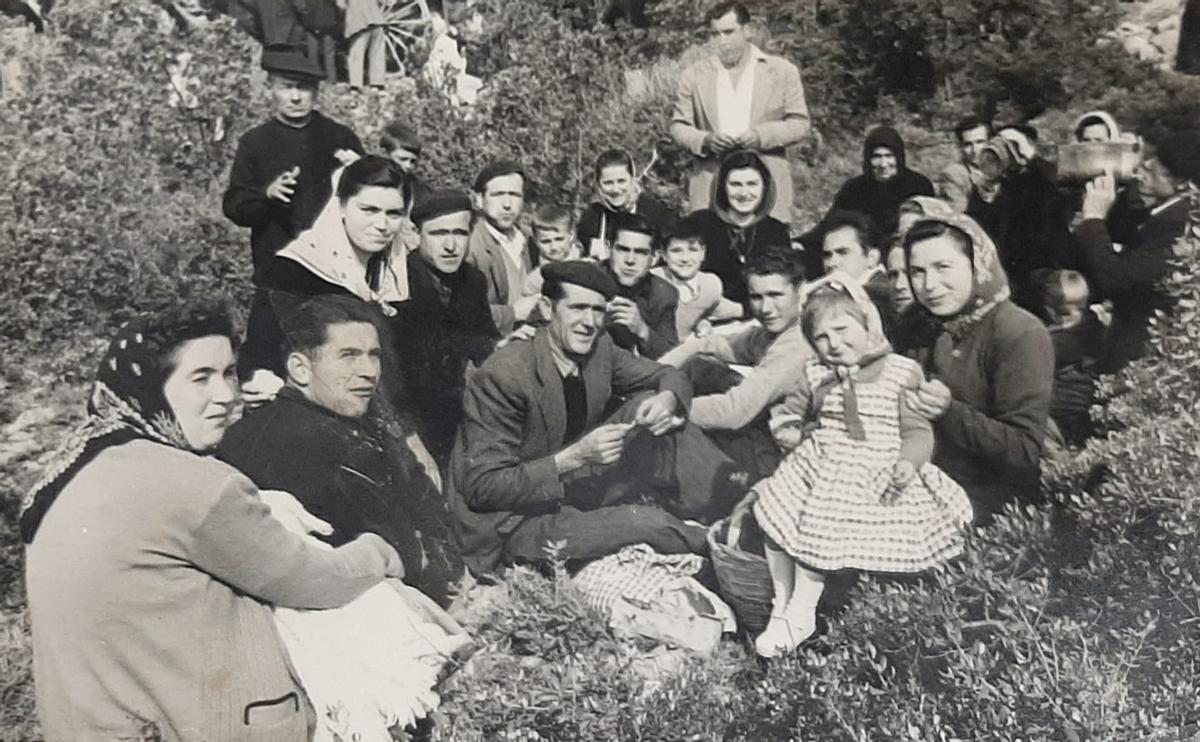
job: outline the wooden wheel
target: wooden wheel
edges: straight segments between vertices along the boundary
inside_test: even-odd
[[[405,59],[414,45],[425,37],[432,20],[431,12],[426,0],[383,0],[382,4],[385,18],[384,37],[388,52],[401,70],[405,70]]]

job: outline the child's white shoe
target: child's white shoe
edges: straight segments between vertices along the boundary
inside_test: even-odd
[[[793,650],[814,634],[816,629],[815,611],[806,611],[789,605],[783,614],[771,616],[765,629],[755,640],[755,651],[761,657],[770,659]]]

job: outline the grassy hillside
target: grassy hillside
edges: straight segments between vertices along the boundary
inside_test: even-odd
[[[1193,266],[1174,281],[1184,301],[1179,317],[1164,318],[1155,356],[1114,382],[1106,416],[1111,433],[1047,475],[1057,504],[1043,511],[1014,513],[976,539],[961,565],[913,585],[861,580],[816,651],[763,670],[740,645],[728,643],[718,658],[688,663],[677,680],[648,692],[632,655],[556,581],[520,571],[506,584],[507,598],[477,611],[475,621],[486,650],[446,693],[444,740],[1098,739],[1177,740],[1197,735],[1194,680],[1200,657],[1200,545],[1195,452],[1200,444],[1200,359],[1195,318],[1200,276]],[[21,496],[78,412],[103,339],[132,311],[194,294],[224,294],[244,308],[250,289],[248,235],[222,219],[218,203],[237,137],[264,116],[264,104],[250,77],[253,46],[227,23],[182,39],[161,34],[153,7],[143,0],[73,0],[57,9],[55,30],[28,51],[29,96],[0,105],[0,163],[7,185],[0,204],[0,500],[0,740],[36,740],[16,515]],[[1098,105],[1112,108],[1126,123],[1165,123],[1191,114],[1200,94],[1191,80],[1159,74],[1096,40],[1114,19],[1112,3],[1039,0],[903,0],[802,3],[764,0],[765,44],[801,62],[820,141],[795,151],[796,216],[801,226],[822,211],[840,182],[859,171],[858,138],[872,124],[889,121],[902,128],[916,168],[930,173],[954,155],[946,129],[954,117],[982,106],[1010,115],[1045,108],[1036,122],[1048,136],[1061,137],[1072,114]],[[685,155],[664,140],[680,59],[695,38],[692,2],[662,0],[654,6],[658,27],[649,34],[581,31],[553,19],[551,0],[505,0],[472,48],[491,91],[474,111],[456,111],[423,85],[397,80],[384,92],[354,96],[342,87],[324,90],[321,106],[371,140],[387,118],[405,116],[428,137],[426,171],[435,181],[462,185],[492,155],[518,155],[531,166],[535,201],[586,202],[589,161],[604,145],[626,145],[643,164],[658,150],[649,187],[678,200]],[[192,53],[198,106],[173,109],[165,67],[181,51]]]

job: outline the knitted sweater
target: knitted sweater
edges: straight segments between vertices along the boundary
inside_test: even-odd
[[[984,510],[997,513],[1009,501],[1033,502],[1039,498],[1040,459],[1045,439],[1054,375],[1054,350],[1048,331],[1034,316],[1005,300],[955,340],[946,332],[920,354],[928,377],[941,380],[949,387],[953,398],[946,413],[933,424],[938,448],[932,461],[963,486],[976,506],[977,516]]]
[[[340,607],[382,579],[398,556],[379,536],[368,534],[332,551],[310,546],[275,520],[249,480],[221,462],[142,439],[103,450],[66,485],[28,548],[26,570],[33,638],[35,688],[39,715],[47,742],[137,738],[145,723],[156,725],[162,740],[235,740],[249,742],[307,740],[314,718],[275,628],[271,604],[300,608]]]

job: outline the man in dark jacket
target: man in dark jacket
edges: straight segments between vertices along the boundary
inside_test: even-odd
[[[653,227],[640,215],[621,213],[609,259],[609,271],[617,284],[617,294],[609,304],[608,331],[617,346],[655,360],[679,344],[675,317],[679,292],[666,281],[650,273],[659,239]]]
[[[604,328],[607,305],[617,288],[605,269],[584,260],[547,264],[540,309],[550,322],[530,340],[515,340],[491,356],[467,383],[463,418],[452,457],[448,497],[464,547],[464,557],[473,572],[486,573],[505,561],[545,561],[548,546],[558,543],[562,559],[590,559],[610,554],[629,544],[646,543],[660,553],[702,552],[705,547],[705,528],[683,522],[683,517],[710,520],[726,513],[742,493],[734,465],[694,426],[683,421],[691,401],[691,387],[680,371],[636,356],[614,345]],[[627,400],[607,421],[604,416],[613,400]]]
[[[1157,311],[1171,312],[1175,303],[1159,283],[1169,274],[1177,243],[1187,230],[1191,205],[1187,195],[1188,184],[1200,182],[1200,130],[1184,130],[1169,135],[1154,148],[1153,155],[1145,158],[1138,171],[1137,186],[1141,200],[1150,207],[1149,218],[1137,231],[1132,241],[1116,252],[1105,219],[1117,197],[1116,182],[1110,174],[1091,181],[1086,188],[1080,222],[1074,230],[1085,274],[1099,298],[1112,299],[1113,317],[1100,369],[1111,374],[1145,354],[1149,333],[1149,323]]]
[[[340,165],[365,151],[355,132],[314,110],[322,72],[317,64],[293,49],[271,48],[264,51],[262,64],[268,73],[268,86],[274,109],[272,118],[246,132],[240,139],[223,199],[223,214],[237,225],[251,228],[251,243],[256,293],[249,323],[253,324],[264,315],[258,305],[268,303],[266,289],[292,290],[290,286],[267,285],[266,274],[276,253],[312,224],[332,194],[331,175]]]
[[[462,413],[462,402],[468,361],[479,365],[492,353],[499,337],[488,303],[486,278],[477,268],[464,262],[471,230],[472,208],[468,195],[457,191],[434,191],[417,203],[411,215],[419,233],[419,247],[408,256],[410,299],[399,307],[393,323],[395,341],[409,399],[421,427],[422,439],[441,467],[446,465]]]
[[[336,547],[364,532],[376,532],[397,549],[405,565],[405,580],[445,606],[449,602],[452,586],[463,572],[460,551],[449,526],[445,502],[410,449],[379,417],[373,403],[382,368],[379,333],[368,304],[349,296],[319,296],[308,301],[287,321],[287,383],[273,401],[251,412],[228,430],[217,455],[250,477],[260,488],[287,491],[314,515],[328,522],[334,529],[325,539]]]

